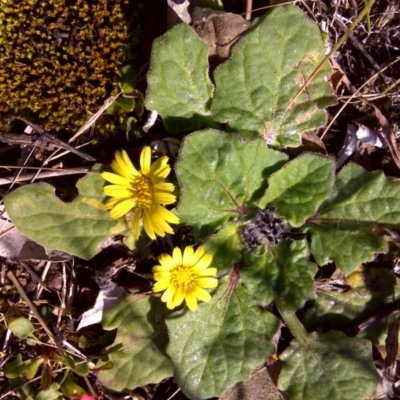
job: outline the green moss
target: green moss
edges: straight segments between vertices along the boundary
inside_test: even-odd
[[[125,53],[132,29],[132,20],[126,17],[133,14],[129,0],[0,0],[0,126],[10,119],[18,117],[32,118],[46,129],[68,128],[74,130],[82,125],[95,112],[100,108],[106,98],[119,92],[118,81],[120,67],[125,58]],[[105,121],[104,127],[110,125],[110,121]]]

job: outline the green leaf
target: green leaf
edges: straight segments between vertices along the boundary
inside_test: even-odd
[[[287,109],[291,101],[324,57],[325,47],[316,24],[310,20],[297,6],[280,6],[254,22],[252,27],[233,49],[231,58],[215,70],[215,79],[216,89],[211,108],[212,115],[216,120],[227,123],[230,129],[248,137],[261,135],[268,144],[295,147],[300,146],[300,133],[325,125],[327,113],[322,109],[334,103],[329,85],[324,81],[324,76],[330,73],[330,68],[326,63],[311,82],[307,89],[302,92],[291,107]]]
[[[346,292],[330,291],[318,291],[315,300],[310,300],[305,308],[304,324],[310,331],[321,330],[326,331],[333,330],[338,330],[347,331],[352,328],[357,327],[360,322],[380,311],[386,305],[394,300],[394,290],[396,283],[396,278],[390,270],[385,268],[361,267],[347,276],[344,283],[349,286]],[[387,320],[378,327],[377,320],[373,325],[373,329],[368,329],[359,334],[376,344],[383,339],[382,333],[386,338],[387,328]]]
[[[14,361],[10,362],[7,363],[4,368],[4,373],[7,378],[16,378],[26,371],[26,366],[23,361],[22,358],[22,354],[18,353]]]
[[[130,112],[135,108],[136,101],[134,97],[130,97],[120,96],[115,102],[115,104],[125,111]]]
[[[277,245],[271,248],[261,256],[257,256],[254,252],[246,252],[245,257],[246,267],[241,270],[241,278],[246,285],[263,304],[268,304],[277,299],[289,310],[294,310],[302,306],[307,297],[313,292],[314,288],[313,278],[317,271],[317,266],[308,261],[309,252],[306,240],[292,241],[283,240]]]
[[[132,64],[127,64],[129,65],[124,65],[121,69],[121,73],[119,85],[124,94],[131,94],[134,92],[136,83],[137,83],[140,75],[136,69]]]
[[[44,360],[42,356],[38,356],[25,361],[23,362],[26,366],[26,370],[24,372],[24,377],[28,380],[32,380],[36,375],[38,371],[40,366],[43,364]]]
[[[170,342],[167,349],[175,368],[175,380],[184,393],[191,398],[198,397],[203,399],[220,395],[226,388],[239,381],[246,379],[254,367],[263,363],[267,357],[273,353],[272,337],[279,327],[279,322],[273,315],[259,307],[250,293],[236,280],[238,273],[234,272],[229,282],[228,277],[221,278],[218,289],[212,294],[212,300],[208,303],[201,303],[195,313],[183,310],[167,319],[167,324],[170,337]]]
[[[163,379],[173,375],[173,369],[170,361],[165,352],[165,348],[168,338],[164,318],[166,311],[165,305],[159,299],[140,296],[130,296],[115,305],[105,313],[102,323],[104,329],[111,330],[118,327],[118,332],[114,343],[111,347],[122,344],[122,351],[109,351],[109,359],[113,364],[113,368],[101,370],[98,377],[102,384],[116,391],[121,391],[130,389],[150,383],[157,383]]]
[[[219,230],[217,234],[209,238],[204,244],[204,246],[207,252],[213,255],[212,266],[218,269],[218,272],[224,272],[232,268],[235,264],[241,260],[242,256],[243,245],[239,234],[240,228],[240,224],[233,222],[227,224]]]
[[[19,317],[19,318],[14,319],[9,323],[8,328],[20,339],[24,339],[26,338],[34,332],[34,327],[31,321],[23,317]]]
[[[67,203],[62,201],[56,196],[54,187],[44,182],[24,186],[13,191],[4,198],[5,205],[11,220],[20,231],[33,240],[47,248],[61,250],[87,260],[91,258],[101,250],[102,242],[107,238],[114,235],[123,234],[128,228],[125,219],[111,219],[108,212],[104,207],[105,197],[102,192],[105,182],[98,173],[100,167],[96,166],[90,173],[78,181],[77,186],[79,193],[73,201]]]
[[[290,345],[281,355],[282,369],[278,384],[279,388],[283,390],[289,395],[291,400],[302,400],[306,399],[321,400],[331,399],[340,400],[362,400],[369,398],[380,379],[373,362],[371,343],[366,340],[347,337],[343,332],[330,332],[325,334],[302,334],[301,339],[293,340]]]
[[[82,397],[86,393],[84,389],[76,383],[71,374],[69,370],[67,370],[64,376],[64,378],[61,384],[61,388],[63,395],[69,398],[78,398]]]
[[[323,203],[313,221],[333,221],[337,222],[341,220],[356,222],[360,222],[378,224],[395,227],[400,226],[400,185],[396,182],[388,180],[382,171],[368,172],[358,165],[350,162],[339,174],[332,191],[330,198]]]
[[[16,378],[12,378],[8,380],[10,387],[12,387],[20,400],[32,400],[36,394],[37,392],[33,386],[33,384],[27,384],[26,379],[20,378],[22,377],[18,377]],[[6,364],[5,369],[7,366]]]
[[[208,49],[206,44],[199,38],[191,27],[186,24],[179,24],[154,41],[150,62],[150,69],[147,76],[148,88],[146,99],[146,109],[157,111],[162,116],[166,129],[171,132],[179,132],[185,130],[195,130],[205,126],[212,127],[219,126],[210,117],[209,104],[213,91],[213,86],[208,75]]]
[[[64,398],[63,393],[59,391],[60,387],[58,383],[57,382],[53,382],[47,390],[42,390],[35,396],[35,400],[63,400]]]
[[[274,174],[268,179],[269,187],[265,195],[262,200],[264,205],[271,203],[277,208],[276,215],[284,218],[294,227],[300,227],[305,221],[305,220],[314,214],[320,204],[328,197],[334,178],[334,163],[332,159],[323,156],[311,154],[305,154],[300,156],[291,162]]]
[[[312,232],[312,251],[317,261],[321,266],[331,261],[335,262],[343,271],[349,272],[361,262],[372,261],[376,252],[386,252],[388,248],[384,238],[378,228],[379,226],[396,228],[400,226],[400,185],[395,182],[388,180],[382,172],[368,172],[358,165],[350,163],[338,175],[330,197],[322,203],[317,213],[307,223],[306,229]]]
[[[372,261],[375,257],[375,253],[384,253],[388,251],[388,246],[387,242],[384,238],[377,235],[371,230],[366,229],[356,224],[341,224],[337,222],[323,222],[305,227],[305,229],[311,233],[311,248],[314,256],[319,265],[324,265],[330,262],[335,262],[336,266],[346,273],[350,273],[356,266],[364,262]]]
[[[210,130],[196,132],[186,137],[181,149],[180,156],[176,166],[176,172],[181,185],[181,199],[177,210],[182,222],[194,226],[198,240],[214,233],[217,228],[230,219],[240,217],[248,206],[252,207],[257,206],[266,187],[266,178],[272,173],[278,170],[287,160],[287,155],[267,148],[261,139],[244,142],[237,136]]]

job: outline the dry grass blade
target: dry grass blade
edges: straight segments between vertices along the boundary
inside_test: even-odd
[[[87,130],[93,126],[93,125],[96,121],[101,115],[117,98],[122,92],[121,92],[116,96],[110,96],[110,97],[106,99],[104,103],[96,113],[75,133],[71,139],[69,139],[69,143],[75,140]]]
[[[34,179],[44,179],[53,177],[57,177],[69,175],[80,174],[85,174],[89,172],[89,168],[85,167],[81,167],[74,170],[56,170],[49,168],[50,171],[47,171],[27,174],[23,175],[16,178],[12,177],[7,178],[0,178],[0,185],[7,185],[13,182],[30,181]],[[9,167],[3,167],[6,168],[11,168]]]
[[[370,0],[367,5],[358,16],[348,29],[342,36],[337,43],[328,54],[321,62],[316,68],[296,94],[290,101],[287,107],[286,106],[286,111],[290,109],[300,94],[307,88],[310,83],[318,73],[322,67],[327,61],[343,44],[358,24],[368,12],[372,7],[376,0]]]
[[[53,333],[48,326],[37,310],[35,305],[34,305],[26,294],[19,282],[11,270],[7,272],[7,277],[12,281],[16,288],[19,294],[27,304],[35,317],[42,326],[42,327],[51,339],[56,343],[55,338]]]
[[[354,98],[360,93],[360,91],[372,81],[376,79],[376,77],[387,69],[395,64],[399,61],[400,61],[400,57],[398,57],[389,64],[376,73],[372,76],[357,89],[356,90],[353,86],[353,92],[352,94],[346,101],[335,115],[328,125],[325,129],[321,136],[321,140],[323,138],[335,121],[342,112],[351,101]]]

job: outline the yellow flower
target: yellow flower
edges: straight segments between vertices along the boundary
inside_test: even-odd
[[[120,218],[133,209],[132,226],[132,232],[135,239],[139,238],[141,221],[148,236],[152,239],[156,239],[156,235],[164,237],[166,233],[173,234],[173,230],[168,223],[174,224],[179,223],[179,218],[161,205],[175,204],[176,196],[172,194],[175,188],[173,184],[164,182],[165,178],[169,175],[171,169],[168,163],[168,157],[164,156],[151,164],[151,148],[147,146],[142,150],[140,157],[140,172],[134,167],[126,151],[117,151],[110,167],[114,173],[104,171],[101,176],[112,185],[104,186],[103,193],[110,197],[105,204],[106,209],[112,210],[109,215],[113,218]]]
[[[153,268],[154,279],[157,280],[153,288],[153,292],[158,292],[166,290],[160,299],[167,303],[167,307],[170,309],[177,307],[185,300],[188,307],[193,311],[197,309],[197,299],[206,302],[210,301],[211,295],[204,289],[214,288],[218,285],[218,281],[215,277],[217,273],[217,268],[208,268],[212,260],[212,255],[205,252],[204,246],[199,246],[195,253],[192,246],[187,246],[184,251],[183,256],[181,250],[176,247],[173,251],[172,257],[168,254],[162,254],[158,259],[160,264]]]

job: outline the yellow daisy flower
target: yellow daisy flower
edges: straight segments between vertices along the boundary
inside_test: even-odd
[[[162,206],[176,203],[176,196],[172,194],[175,188],[173,184],[164,182],[165,178],[169,175],[171,169],[168,163],[168,156],[163,156],[151,164],[151,148],[147,146],[142,149],[140,157],[140,172],[134,167],[126,151],[117,151],[110,167],[114,173],[104,172],[100,175],[111,184],[104,187],[103,192],[110,197],[105,204],[106,209],[109,209],[111,218],[120,218],[133,209],[132,226],[132,232],[136,241],[139,237],[141,221],[147,235],[152,239],[156,239],[156,235],[164,237],[166,233],[174,233],[169,223],[174,224],[179,223],[179,218]]]
[[[176,247],[173,251],[172,257],[168,254],[162,254],[158,260],[160,265],[153,267],[154,280],[156,281],[153,287],[153,292],[165,291],[161,298],[162,301],[167,303],[167,307],[170,309],[177,307],[185,300],[187,305],[191,311],[197,310],[197,299],[206,302],[210,301],[211,295],[204,289],[214,288],[218,286],[218,281],[215,277],[217,273],[217,268],[208,268],[212,260],[212,255],[205,252],[204,246],[199,246],[195,253],[192,246],[187,246],[184,251],[183,256],[180,249]]]

